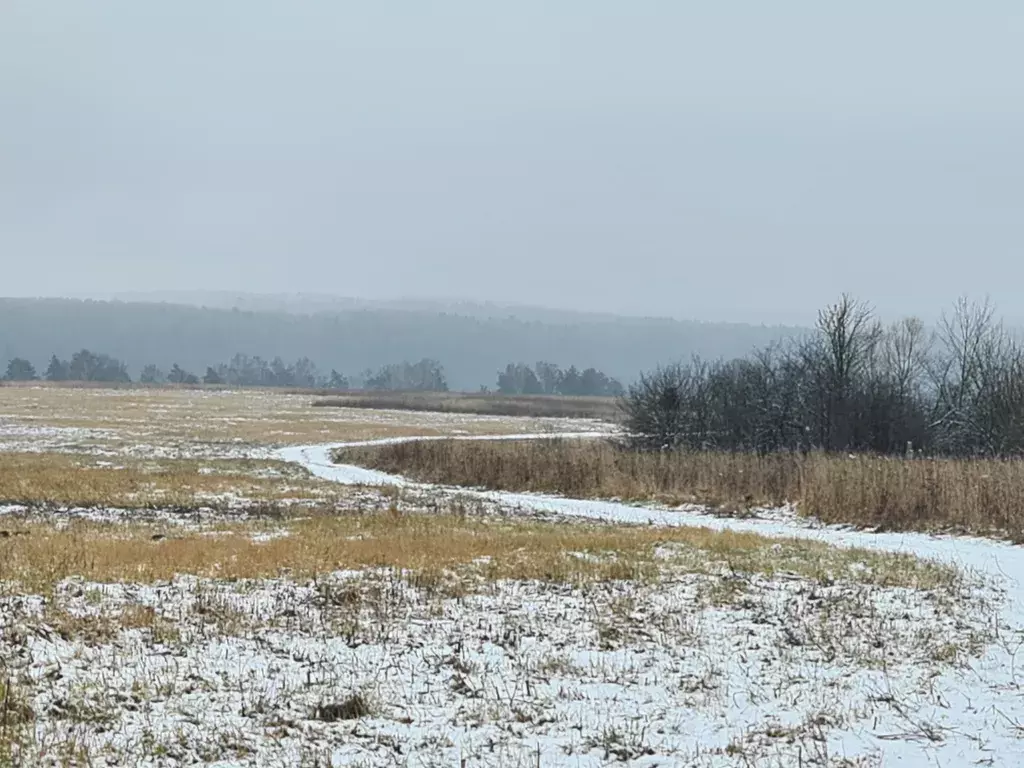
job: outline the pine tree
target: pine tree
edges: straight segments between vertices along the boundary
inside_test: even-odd
[[[50,382],[67,381],[69,373],[69,365],[67,361],[60,360],[56,355],[52,355],[47,369],[45,373],[45,379]]]
[[[5,378],[9,381],[33,381],[38,379],[36,370],[30,361],[22,358],[14,358],[9,361]]]

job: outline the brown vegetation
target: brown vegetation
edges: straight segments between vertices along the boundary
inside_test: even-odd
[[[138,448],[157,447],[187,455],[201,448],[223,453],[236,452],[252,445],[271,446],[366,440],[385,437],[441,435],[454,433],[495,434],[543,430],[544,423],[467,414],[369,412],[347,408],[312,408],[310,397],[269,390],[235,390],[227,391],[137,387],[120,389],[42,385],[0,386],[0,422],[23,428],[45,427],[79,431],[42,438],[28,434],[0,441],[6,450],[18,450],[9,443],[35,450],[45,447],[82,451],[102,450],[120,453]]]
[[[535,441],[463,441],[453,440],[419,441],[341,450],[337,455],[338,460],[367,466],[429,482],[516,491],[555,493],[576,497],[605,498],[678,504],[689,502],[722,504],[745,500],[774,505],[796,497],[800,489],[801,463],[798,458],[781,454],[758,457],[739,454],[685,453],[645,453],[620,449],[606,440],[547,439]]]
[[[0,765],[15,765],[20,755],[22,746],[29,738],[28,734],[34,718],[34,713],[21,686],[17,684],[4,664],[0,663]]]
[[[620,527],[590,524],[555,524],[522,519],[384,512],[371,514],[316,515],[289,521],[272,530],[267,523],[223,525],[214,531],[167,530],[166,535],[155,535],[152,524],[111,524],[77,521],[64,526],[23,521],[18,525],[26,534],[0,540],[0,584],[16,593],[49,592],[58,583],[72,575],[93,582],[146,583],[171,579],[176,573],[231,580],[287,576],[302,581],[343,569],[392,568],[406,572],[416,586],[443,589],[451,576],[473,577],[455,579],[462,591],[475,580],[523,579],[576,584],[608,580],[655,579],[664,565],[676,565],[692,572],[717,573],[722,569],[767,574],[782,570],[815,579],[847,578],[860,583],[931,588],[952,579],[952,570],[904,556],[834,548],[812,541],[770,539],[753,534],[695,528]]]
[[[357,736],[356,720],[371,717],[409,726],[417,705],[401,674],[366,676],[363,651],[309,655],[328,639],[384,652],[391,669],[429,676],[447,717],[456,712],[469,723],[550,724],[539,716],[556,698],[578,703],[597,686],[615,691],[656,682],[678,695],[678,707],[708,707],[737,680],[720,672],[722,632],[741,627],[735,652],[768,647],[756,660],[767,669],[841,664],[851,671],[900,664],[931,680],[944,666],[971,661],[985,648],[991,621],[967,595],[972,583],[951,567],[900,555],[828,547],[822,543],[689,528],[631,527],[453,515],[382,514],[311,515],[305,519],[198,530],[166,529],[166,538],[154,538],[157,525],[76,523],[65,526],[18,521],[27,535],[0,541],[0,599],[6,610],[1,654],[30,662],[33,673],[5,683],[0,660],[0,764],[201,763],[248,760],[291,732],[327,755],[342,722],[347,746],[364,737],[378,750],[379,735]],[[165,711],[187,712],[195,728],[149,732],[151,717]],[[571,732],[567,739],[593,738],[618,749],[607,727]],[[494,647],[508,657],[494,677]],[[679,654],[699,660],[698,666],[678,665]],[[277,763],[324,764],[304,757]],[[652,668],[643,654],[668,661]],[[200,721],[196,701],[211,714]],[[75,675],[61,674],[70,657]],[[239,664],[220,664],[225,652]],[[187,572],[201,577],[168,580]]]
[[[1001,536],[1024,541],[1024,461],[931,459],[904,459],[863,456],[776,453],[762,456],[740,453],[683,452],[647,453],[625,450],[606,441],[547,440],[499,442],[427,441],[345,450],[339,455],[341,460],[409,476],[421,481],[519,491],[556,493],[570,496],[654,501],[673,505],[688,502],[717,505],[732,509],[795,502],[802,513],[828,522],[892,530],[950,531]]]
[[[445,392],[380,392],[362,391],[314,401],[313,405],[319,407],[333,407],[402,410],[525,417],[589,418],[616,422],[621,415],[617,398],[610,397],[565,396],[555,395],[509,395],[484,393],[476,394]]]
[[[0,503],[40,507],[193,508],[200,506],[216,506],[230,502],[268,504],[284,502],[324,502],[342,498],[346,489],[342,486],[313,478],[302,468],[282,462],[251,460],[206,460],[174,459],[144,460],[119,458],[113,461],[86,454],[38,453],[0,453]]]

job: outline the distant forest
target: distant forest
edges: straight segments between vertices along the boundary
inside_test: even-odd
[[[0,353],[4,361],[18,360],[12,373],[19,377],[29,365],[41,379],[50,373],[73,378],[104,376],[114,380],[188,382],[194,380],[246,385],[308,386],[385,388],[439,386],[462,391],[479,391],[482,387],[507,392],[618,392],[618,386],[634,381],[639,372],[664,361],[699,355],[706,358],[735,357],[772,342],[802,334],[804,329],[517,310],[501,317],[502,308],[458,308],[459,313],[416,304],[413,308],[367,307],[302,314],[292,311],[250,311],[156,303],[52,299],[0,299]],[[531,366],[516,361],[552,361],[566,367],[562,380],[553,379],[549,362]]]
[[[384,365],[375,371],[367,370],[351,379],[334,369],[325,374],[307,357],[290,364],[278,357],[270,361],[237,353],[229,362],[207,367],[202,376],[174,363],[166,370],[153,363],[145,365],[137,381],[142,384],[217,385],[236,387],[279,387],[346,391],[353,387],[366,390],[416,392],[445,392],[449,389],[443,364],[426,358],[414,363],[406,361]],[[581,371],[574,365],[563,371],[557,364],[539,362],[535,369],[523,363],[509,364],[497,377],[497,391],[504,394],[551,394],[589,396],[621,396],[625,391],[621,383],[592,368]],[[73,354],[68,361],[53,354],[44,372],[39,372],[30,360],[18,357],[10,359],[0,381],[15,382],[47,381],[56,382],[129,383],[133,381],[125,363],[106,354],[83,349]]]

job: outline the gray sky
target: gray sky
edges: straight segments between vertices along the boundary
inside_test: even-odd
[[[56,295],[156,289],[222,289],[259,292],[314,291],[367,298],[453,297],[710,319],[800,323],[844,289],[873,301],[883,314],[934,314],[959,294],[990,295],[1010,318],[1024,318],[1024,2],[1001,1],[723,2],[564,0],[393,2],[2,0],[0,15],[0,295]]]

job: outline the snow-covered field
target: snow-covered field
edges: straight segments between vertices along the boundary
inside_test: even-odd
[[[0,602],[0,686],[0,731],[28,745],[19,754],[30,764],[182,765],[579,766],[616,764],[720,766],[1015,765],[1024,763],[1024,656],[1024,549],[988,540],[868,533],[818,526],[782,508],[743,521],[710,516],[698,508],[668,509],[520,494],[431,487],[330,461],[331,444],[270,449],[264,443],[249,450],[304,467],[318,479],[349,485],[373,508],[409,515],[470,506],[474,514],[549,520],[553,537],[577,524],[644,526],[644,530],[686,526],[753,532],[776,539],[778,566],[744,571],[726,549],[661,549],[659,577],[586,581],[483,579],[452,572],[439,582],[387,568],[337,571],[314,581],[288,578],[228,580],[183,574],[158,583],[61,581],[51,595],[7,588]],[[864,549],[841,567],[819,549],[800,550],[795,539]],[[907,553],[935,561],[934,568],[872,559],[871,552]],[[163,532],[169,520],[187,531],[193,520],[151,510],[148,519]],[[88,510],[81,516],[112,523],[132,517],[131,510]],[[265,523],[253,537],[268,544],[290,530]],[[17,525],[1,524],[0,547],[18,545]],[[35,437],[23,423],[10,437],[23,450]],[[434,413],[441,431],[457,435],[461,427]],[[579,431],[579,425],[557,424],[541,432]],[[42,424],[38,441],[62,440]],[[194,535],[219,535],[196,523]]]
[[[128,607],[155,610],[163,625],[123,630],[92,644],[43,630],[8,641],[27,662],[38,689],[32,704],[40,716],[41,741],[78,745],[127,765],[149,751],[153,762],[284,765],[600,765],[626,761],[646,765],[874,765],[899,756],[912,765],[969,764],[1016,750],[1012,718],[1022,715],[1014,700],[1012,670],[981,685],[977,674],[991,671],[969,657],[972,647],[992,640],[990,595],[969,585],[925,592],[851,584],[811,585],[798,578],[739,578],[721,594],[721,577],[669,572],[661,584],[609,583],[584,588],[503,581],[464,597],[433,595],[388,572],[339,573],[313,586],[280,581],[232,584],[183,578],[150,587],[64,583],[57,597],[75,616],[114,615]],[[22,616],[42,608],[22,606]]]

